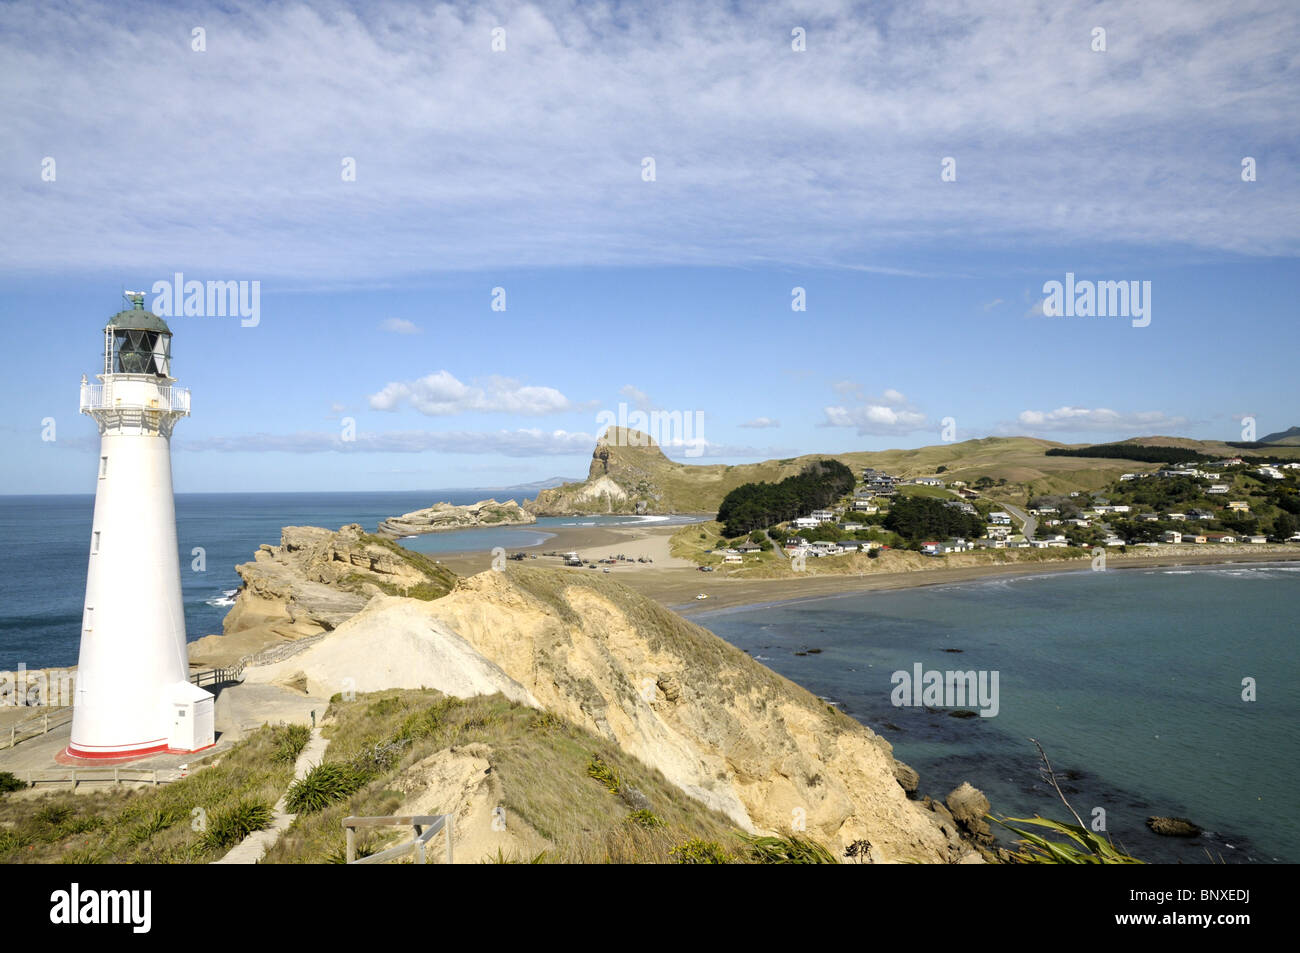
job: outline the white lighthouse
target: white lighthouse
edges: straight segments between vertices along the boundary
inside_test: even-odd
[[[104,329],[104,364],[96,385],[82,378],[80,409],[95,418],[101,437],[95,502],[69,755],[80,758],[126,758],[164,750],[193,751],[213,744],[213,697],[188,681],[188,662],[170,462],[170,438],[177,420],[189,414],[190,395],[171,378],[171,330],[161,318],[144,309],[144,294],[127,292],[130,307],[113,316]]]

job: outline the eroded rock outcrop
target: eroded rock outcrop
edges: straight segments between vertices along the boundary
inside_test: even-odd
[[[536,516],[526,510],[513,499],[498,503],[494,498],[467,505],[455,505],[443,502],[428,508],[383,520],[378,527],[377,534],[393,538],[459,529],[527,524],[536,523]]]
[[[283,527],[280,546],[262,545],[252,561],[235,567],[244,583],[223,623],[223,635],[200,639],[190,645],[191,660],[224,666],[278,642],[296,640],[333,630],[361,611],[374,594],[409,594],[428,599],[448,592],[455,583],[456,575],[420,555],[405,550],[391,542],[365,533],[361,526],[352,523],[335,532],[320,527]]]

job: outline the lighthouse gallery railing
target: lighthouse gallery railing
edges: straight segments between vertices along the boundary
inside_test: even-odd
[[[120,383],[83,384],[81,388],[80,410],[84,413],[121,408],[136,408],[186,414],[190,413],[190,391],[186,388],[155,384],[147,381],[125,381]]]

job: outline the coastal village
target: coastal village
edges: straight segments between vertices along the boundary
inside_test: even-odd
[[[832,557],[861,552],[873,555],[892,548],[909,548],[932,557],[983,550],[1160,549],[1181,546],[1262,546],[1266,544],[1300,544],[1300,523],[1270,504],[1270,486],[1296,490],[1300,463],[1256,464],[1234,456],[1198,466],[1168,466],[1148,471],[1123,473],[1111,487],[1091,493],[1076,490],[1060,495],[1033,497],[1027,507],[987,498],[997,483],[991,479],[946,479],[940,474],[902,478],[871,467],[862,469],[860,483],[851,495],[836,504],[794,519],[765,534],[791,560]],[[932,497],[948,508],[982,521],[978,535],[907,541],[887,528],[891,504],[902,496]],[[772,549],[757,531],[744,541],[711,550],[725,566],[737,566]],[[1163,492],[1143,492],[1147,483],[1160,484]]]

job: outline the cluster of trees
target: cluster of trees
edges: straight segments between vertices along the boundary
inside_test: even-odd
[[[980,516],[967,514],[956,508],[945,505],[944,501],[928,497],[899,497],[892,502],[890,511],[884,521],[884,526],[909,542],[946,539],[950,537],[979,538],[985,534],[985,522]]]
[[[724,525],[726,535],[733,536],[810,514],[813,510],[825,507],[851,492],[856,482],[852,470],[841,462],[832,459],[812,462],[798,474],[776,483],[748,483],[733,489],[722,501],[716,519]]]
[[[1130,444],[1104,444],[1073,448],[1049,448],[1044,455],[1101,458],[1117,458],[1144,462],[1173,464],[1211,461],[1217,459],[1190,449]]]

